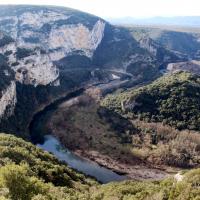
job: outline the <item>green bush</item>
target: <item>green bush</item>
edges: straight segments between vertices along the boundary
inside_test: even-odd
[[[200,169],[192,170],[184,174],[181,180],[178,181],[172,177],[161,181],[133,181],[131,180],[100,185],[93,181],[86,179],[59,162],[50,154],[41,150],[30,143],[23,141],[23,140],[10,135],[0,134],[0,200],[79,200],[199,200],[200,192]],[[66,169],[68,172],[68,177],[74,185],[70,185],[62,181],[65,177]],[[40,167],[43,169],[43,173],[54,178],[46,179],[44,175],[41,174]],[[57,178],[56,182],[52,181]],[[13,158],[19,156],[19,158]],[[57,176],[63,177],[61,178],[57,177]]]
[[[102,102],[102,106],[106,107],[111,110],[118,112],[123,115],[127,113],[131,113],[142,120],[156,122],[162,122],[180,129],[200,130],[200,76],[191,74],[186,72],[179,72],[172,75],[167,75],[158,79],[151,84],[116,95],[108,95]]]

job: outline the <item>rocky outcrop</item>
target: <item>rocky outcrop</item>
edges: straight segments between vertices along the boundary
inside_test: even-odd
[[[157,50],[158,46],[154,43],[156,42],[153,42],[153,40],[147,37],[145,38],[143,38],[140,40],[139,41],[141,47],[147,49],[152,55],[156,56],[157,54]]]
[[[13,68],[16,73],[15,77],[17,81],[18,81],[24,84],[28,84],[36,86],[39,85],[47,85],[59,79],[59,71],[55,65],[53,63],[48,55],[44,54],[42,54],[38,51],[36,51],[34,55],[31,55],[25,58],[21,61],[19,61],[19,64]]]
[[[1,92],[0,103],[0,121],[3,117],[4,119],[9,117],[10,116],[14,113],[15,105],[17,101],[16,94],[16,85],[14,81],[12,81],[10,85],[4,90]]]
[[[182,62],[172,63],[168,64],[167,69],[169,72],[173,72],[174,74],[174,72],[183,71],[191,72],[191,73],[200,75],[200,61],[194,60],[186,62]]]
[[[75,24],[68,22],[71,16],[69,15],[45,9],[36,11],[27,11],[23,10],[18,16],[0,16],[0,29],[6,32],[13,38],[13,42],[5,45],[0,48],[0,53],[5,54],[6,52],[10,52],[8,56],[8,62],[12,67],[16,74],[16,80],[24,84],[30,84],[35,86],[40,85],[47,85],[59,79],[59,70],[53,62],[54,62],[74,53],[91,58],[96,49],[101,42],[104,35],[105,22],[99,19],[96,22],[91,30],[86,26],[81,23]],[[19,53],[19,48],[24,50],[19,54],[25,54],[30,51],[30,55],[20,55],[20,60],[17,56]]]
[[[9,120],[0,123],[0,130],[18,133],[27,132],[26,129],[34,113],[41,108],[41,107],[75,89],[96,83],[107,83],[116,78],[114,88],[127,84],[127,76],[130,81],[130,85],[142,80],[151,79],[157,74],[159,65],[163,60],[157,62],[154,50],[151,46],[148,47],[150,51],[146,50],[147,46],[141,45],[135,40],[127,29],[113,26],[102,19],[98,17],[71,9],[58,7],[30,6],[0,6],[0,68],[2,72],[0,75],[0,89],[4,97],[0,104],[2,111],[2,119],[7,119],[3,116],[10,116]],[[9,83],[16,84],[16,90],[13,90],[14,86]],[[124,75],[118,76],[119,73]],[[8,110],[8,103],[10,106]]]
[[[63,49],[64,54],[66,55],[73,52],[74,51],[81,51],[81,54],[86,56],[88,57],[92,57],[93,53],[96,49],[100,43],[103,37],[104,33],[105,23],[100,20],[98,20],[91,31],[85,26],[83,24],[73,25],[65,25],[51,31],[49,35],[49,39],[48,41],[50,50],[51,49]],[[61,58],[59,55],[59,59]]]

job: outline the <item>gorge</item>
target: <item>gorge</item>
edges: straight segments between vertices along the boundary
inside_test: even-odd
[[[14,5],[0,5],[0,162],[0,199],[5,200],[137,200],[197,200],[200,195],[199,184],[200,168],[200,80],[199,71],[200,49],[200,30],[180,27],[159,27],[127,25],[113,25],[101,18],[87,13],[69,8],[52,6]]]

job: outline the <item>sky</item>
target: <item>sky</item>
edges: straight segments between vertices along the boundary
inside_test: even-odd
[[[177,16],[200,16],[200,0],[0,0],[0,4],[24,4],[53,5],[69,7],[84,11],[104,18],[114,18],[129,17],[142,18],[158,16],[168,17]]]

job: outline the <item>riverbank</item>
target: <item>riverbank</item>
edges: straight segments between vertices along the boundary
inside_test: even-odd
[[[42,129],[43,123],[45,123],[48,116],[49,115],[56,109],[58,105],[62,103],[63,101],[67,101],[71,98],[78,96],[83,93],[85,89],[83,88],[77,88],[76,90],[72,91],[68,91],[67,94],[61,96],[57,98],[56,98],[46,105],[42,105],[38,110],[34,116],[33,114],[33,117],[29,125],[27,126],[31,137],[31,140],[34,144],[44,142],[44,134],[42,133]]]
[[[100,119],[97,113],[98,106],[93,99],[85,94],[60,104],[57,110],[53,114],[46,125],[48,130],[56,137],[61,141],[64,146],[72,151],[77,155],[99,164],[120,174],[126,174],[129,178],[137,180],[159,180],[164,178],[170,175],[162,169],[152,167],[148,162],[146,162],[139,157],[131,153],[129,149],[129,145],[124,145],[121,141],[121,137],[119,137],[104,120]]]
[[[115,160],[108,156],[103,155],[96,151],[90,151],[86,153],[85,151],[81,150],[77,150],[73,151],[75,154],[83,158],[96,163],[99,165],[111,170],[119,174],[127,176],[129,179],[142,181],[145,180],[149,180],[153,181],[158,180],[162,180],[167,177],[170,176],[169,172],[165,171],[162,169],[151,168],[147,166],[140,164],[142,165],[136,164],[138,165],[131,165],[127,163],[122,163]]]
[[[107,183],[115,181],[121,181],[126,180],[129,178],[128,177],[121,175],[118,174],[104,167],[100,166],[96,163],[83,158],[75,154],[68,149],[63,147],[63,146],[56,138],[51,135],[46,135],[45,138],[45,142],[42,144],[38,144],[37,146],[55,155],[60,161],[65,162],[68,166],[69,167],[90,177],[93,178],[102,183]]]

